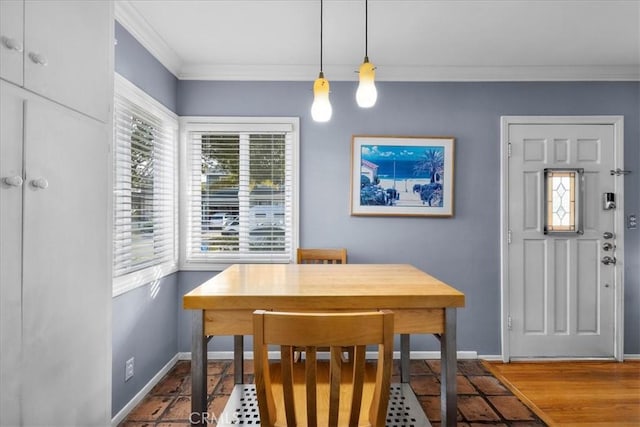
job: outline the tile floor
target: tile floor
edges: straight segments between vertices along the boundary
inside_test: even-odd
[[[546,426],[543,422],[503,385],[477,360],[458,361],[458,426],[471,427],[490,426],[513,427]],[[176,365],[130,414],[119,427],[189,427],[190,401],[190,361],[179,361]],[[439,360],[411,360],[410,383],[427,416],[434,427],[440,427],[440,405]],[[221,413],[233,388],[233,363],[226,361],[208,361],[208,377],[209,413],[215,414]],[[245,382],[250,384],[253,380],[251,361],[246,361],[245,366]],[[399,382],[399,366],[396,362],[393,382]]]

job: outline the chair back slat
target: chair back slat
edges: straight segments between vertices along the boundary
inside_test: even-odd
[[[255,369],[254,373],[255,377],[256,391],[259,408],[264,408],[261,413],[261,424],[268,427],[274,425],[276,421],[277,415],[273,393],[271,378],[271,373],[269,368],[268,353],[267,345],[264,342],[262,333],[253,337],[254,343],[254,365]],[[254,315],[253,320],[254,326],[254,330],[262,330],[264,317]]]
[[[317,427],[317,369],[316,358],[317,352],[315,347],[305,347],[306,356],[305,375],[306,390],[307,412],[307,423],[308,427]]]
[[[389,394],[387,391],[390,390],[391,382],[391,376],[393,357],[393,341],[389,348],[386,345],[378,347],[378,356],[379,360],[384,360],[384,363],[389,365],[382,369],[376,370],[376,385],[372,402],[369,413],[369,417],[373,426],[385,426]],[[385,337],[388,335],[393,336],[394,327],[392,322],[388,322],[383,325]]]
[[[276,424],[317,426],[360,425],[363,421],[374,427],[385,427],[392,366],[393,336],[393,313],[389,311],[358,313],[281,313],[258,310],[254,314],[254,363],[256,387],[261,424],[268,427]],[[378,359],[374,367],[376,372],[367,369],[372,365],[365,362],[366,345],[378,345]],[[279,345],[281,349],[281,364],[270,364],[267,357],[269,345]],[[317,347],[330,347],[330,359],[327,373],[326,364],[317,360]],[[304,348],[307,355],[304,366],[293,361],[293,348]],[[347,363],[342,360],[343,346],[355,347],[353,359]],[[278,388],[278,381],[282,382],[282,387]],[[274,369],[273,375],[269,372]]]
[[[303,248],[299,248],[297,251],[297,264],[347,264],[347,251],[345,248],[327,249]]]
[[[330,347],[330,384],[329,407],[329,425],[338,425],[340,399],[340,395],[342,367],[342,360],[341,347]]]
[[[281,372],[283,391],[285,411],[287,421],[287,425],[296,426],[296,412],[294,394],[293,358],[293,346],[281,346]]]
[[[349,426],[358,426],[359,418],[361,407],[364,382],[364,375],[366,346],[360,345],[359,346],[355,346],[353,358],[353,363],[354,363],[352,384],[353,388],[352,393],[351,408],[349,422]]]

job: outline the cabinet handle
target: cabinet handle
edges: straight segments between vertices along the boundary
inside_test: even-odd
[[[49,183],[48,182],[45,178],[37,178],[39,179],[35,179],[30,182],[33,187],[39,189],[44,189],[48,188]]]
[[[48,62],[45,56],[41,54],[33,52],[30,52],[28,56],[34,63],[40,65],[45,66],[49,63]]]
[[[8,49],[10,50],[14,50],[17,52],[21,52],[23,51],[23,47],[21,43],[17,40],[9,37],[3,36],[2,35],[1,40],[2,44]]]
[[[23,185],[23,181],[22,177],[18,176],[13,176],[11,177],[4,177],[2,180],[3,183],[9,186],[15,187],[19,187]]]

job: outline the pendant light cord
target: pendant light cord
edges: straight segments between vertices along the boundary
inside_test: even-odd
[[[320,72],[322,75],[323,71],[323,0],[320,0],[321,11],[320,16]]]
[[[365,0],[365,58],[369,57],[368,56],[368,0]]]

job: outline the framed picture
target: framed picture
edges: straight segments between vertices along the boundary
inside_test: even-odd
[[[354,135],[352,139],[351,200],[351,214],[357,216],[431,216],[448,217],[453,216],[454,162],[454,137],[405,137]]]

